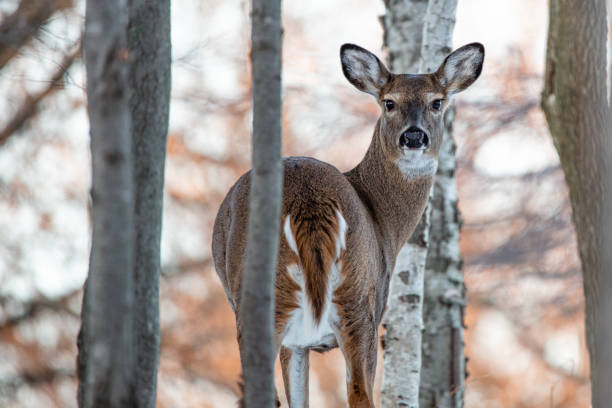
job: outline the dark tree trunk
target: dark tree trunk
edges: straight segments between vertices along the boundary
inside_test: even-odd
[[[134,293],[133,334],[135,362],[134,370],[135,380],[135,406],[141,408],[154,408],[156,399],[157,370],[160,344],[159,298],[160,257],[165,158],[167,141],[171,79],[170,12],[170,0],[129,0],[128,5],[129,19],[128,26],[129,72],[128,83],[130,91],[130,99],[134,188],[134,207],[133,222],[134,244]]]
[[[281,15],[280,0],[253,0],[252,19],[253,114],[253,169],[251,175],[247,246],[240,307],[242,326],[239,332],[243,373],[245,382],[244,402],[247,407],[262,408],[275,406],[274,373],[274,279],[277,262],[280,228],[280,211],[282,186],[281,147]]]
[[[84,407],[131,407],[132,369],[132,285],[133,239],[131,229],[125,227],[132,225],[133,191],[128,83],[128,58],[126,37],[127,11],[119,0],[98,1],[91,0],[87,2],[85,26],[84,51],[87,79],[88,109],[90,124],[92,163],[92,207],[93,227],[89,277],[87,283],[83,322],[86,329],[82,338],[79,360],[86,364],[80,371],[83,375],[79,400]]]
[[[78,400],[80,407],[155,407],[157,372],[160,342],[159,299],[160,247],[165,157],[168,123],[170,87],[170,1],[129,0],[127,8],[120,8],[121,2],[111,2],[102,7],[92,1],[87,4],[85,45],[93,166],[93,234],[89,276],[85,286],[82,315],[82,325],[78,340],[79,352],[77,363],[79,381]]]
[[[566,0],[551,0],[546,71],[542,103],[555,146],[558,152],[567,183],[583,272],[587,344],[590,354],[593,407],[598,408],[608,407],[612,397],[610,383],[612,376],[611,345],[606,328],[610,320],[609,299],[612,295],[606,286],[610,284],[611,264],[602,262],[609,259],[610,247],[605,247],[604,225],[610,226],[610,220],[605,218],[605,206],[609,204],[606,188],[606,178],[610,165],[605,156],[610,144],[609,123],[610,110],[608,105],[606,86],[606,42],[607,34],[606,11],[606,0],[596,0],[581,2]]]

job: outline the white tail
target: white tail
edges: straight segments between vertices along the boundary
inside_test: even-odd
[[[283,226],[275,286],[275,325],[276,347],[280,354],[287,397],[292,408],[308,407],[308,384],[309,350],[324,351],[339,346],[346,360],[349,407],[374,407],[372,391],[376,366],[378,329],[387,300],[390,278],[397,254],[416,226],[425,208],[436,169],[443,131],[443,116],[452,95],[470,86],[480,75],[484,58],[484,46],[475,42],[461,48],[449,55],[435,73],[423,75],[391,74],[375,55],[356,45],[346,44],[341,47],[340,55],[344,74],[355,87],[374,96],[381,106],[382,113],[376,124],[371,144],[363,160],[352,170],[344,174],[331,165],[310,158],[294,157],[284,159],[284,181],[282,211]],[[239,320],[241,284],[245,252],[248,208],[249,173],[245,173],[231,189],[221,206],[214,226],[213,253],[216,269],[234,311]],[[241,322],[237,321],[239,344]]]

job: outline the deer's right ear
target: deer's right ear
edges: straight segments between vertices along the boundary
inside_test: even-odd
[[[340,50],[340,54],[343,72],[346,78],[357,88],[362,91],[378,97],[381,88],[388,82],[390,75],[383,63],[373,54],[365,49],[353,44],[343,44]]]

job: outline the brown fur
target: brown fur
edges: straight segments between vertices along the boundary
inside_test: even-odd
[[[305,196],[311,198],[309,201],[295,200],[289,208],[291,230],[296,241],[301,268],[304,274],[306,291],[313,308],[313,312],[316,322],[320,321],[325,301],[328,276],[332,263],[336,257],[336,240],[338,236],[338,220],[336,212],[339,208],[338,204],[332,197],[319,197],[308,191],[304,191]],[[303,189],[310,190],[306,184]]]
[[[347,388],[350,407],[373,407],[373,387],[376,368],[378,330],[388,296],[390,279],[397,254],[416,226],[425,208],[433,180],[433,174],[408,178],[395,162],[403,153],[397,141],[408,126],[419,126],[431,139],[423,154],[437,159],[442,141],[444,111],[448,105],[447,88],[454,92],[470,85],[481,72],[476,60],[465,58],[483,46],[473,44],[456,51],[462,67],[475,67],[475,71],[455,71],[456,77],[451,84],[441,85],[442,66],[434,75],[393,75],[371,54],[357,46],[345,45],[342,52],[349,50],[355,54],[348,62],[343,58],[345,76],[357,87],[375,95],[384,111],[377,122],[371,144],[363,160],[352,170],[342,175],[335,167],[311,158],[295,157],[283,159],[284,180],[281,222],[290,214],[290,226],[297,245],[299,258],[291,249],[283,233],[281,237],[275,284],[275,350],[280,351],[287,398],[291,396],[288,367],[292,357],[292,351],[282,346],[285,329],[293,311],[299,307],[297,293],[300,288],[287,271],[288,265],[299,264],[304,276],[306,293],[316,320],[320,320],[323,313],[331,263],[339,260],[342,281],[333,294],[332,300],[339,317],[336,339],[344,355],[350,377]],[[241,348],[240,291],[246,242],[250,172],[241,177],[231,189],[221,206],[215,222],[213,237],[213,255],[216,269],[236,315],[239,344]],[[336,261],[336,242],[339,232],[338,209],[347,223],[346,248]],[[445,99],[441,112],[433,110],[431,102],[436,99]],[[384,100],[392,100],[398,108],[390,112],[385,111]],[[365,64],[371,62],[370,70],[345,64]],[[460,53],[467,48],[471,53]]]

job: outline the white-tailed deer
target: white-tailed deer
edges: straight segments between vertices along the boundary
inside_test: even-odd
[[[275,346],[280,355],[287,398],[292,408],[308,407],[309,350],[324,351],[340,346],[346,361],[348,399],[350,407],[374,407],[373,387],[376,366],[378,331],[388,297],[390,277],[399,251],[413,231],[424,211],[437,167],[437,160],[443,136],[443,117],[451,97],[471,85],[480,75],[484,58],[484,46],[474,43],[459,48],[448,56],[435,73],[422,75],[392,74],[375,55],[356,45],[346,44],[341,47],[340,54],[344,75],[356,88],[375,96],[383,111],[376,124],[371,144],[363,160],[352,170],[343,174],[331,165],[311,158],[293,157],[283,159],[284,183],[282,203],[282,228],[275,284]],[[221,206],[215,222],[212,245],[215,267],[237,318],[238,342],[241,343],[240,294],[246,244],[250,173],[246,173],[232,187]]]

